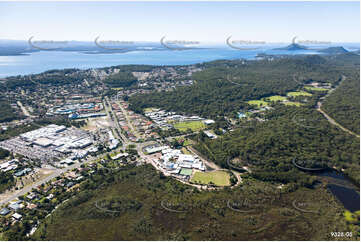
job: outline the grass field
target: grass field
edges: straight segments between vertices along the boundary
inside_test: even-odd
[[[322,88],[314,87],[310,86],[307,86],[303,87],[307,90],[316,91],[327,91],[330,89]]]
[[[202,121],[186,121],[188,122],[183,122],[175,123],[173,127],[181,131],[186,131],[187,129],[191,129],[193,131],[198,131],[203,129],[207,127],[206,126]]]
[[[290,106],[297,106],[298,107],[302,105],[302,103],[298,102],[284,102],[283,104]]]
[[[208,184],[211,182],[216,185],[219,186],[229,186],[230,184],[230,176],[227,172],[223,171],[203,172],[198,172],[197,170],[191,179],[191,182],[199,183],[204,184]]]
[[[265,106],[269,105],[267,104],[269,103],[263,100],[251,100],[247,102],[247,103],[251,105],[255,105],[259,107]]]
[[[278,101],[283,101],[287,100],[287,97],[276,95],[274,96],[272,96],[264,98],[265,101],[277,102]]]
[[[193,144],[193,141],[189,139],[186,139],[183,144],[183,146],[188,146]]]
[[[288,91],[287,96],[295,97],[300,96],[313,96],[311,95],[313,94],[302,91],[298,91],[296,92],[289,92]]]

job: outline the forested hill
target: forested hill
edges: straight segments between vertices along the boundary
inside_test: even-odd
[[[131,108],[138,112],[142,112],[145,107],[159,107],[168,110],[200,115],[204,117],[214,118],[218,116],[223,116],[241,108],[245,105],[244,101],[260,98],[271,95],[284,95],[288,91],[294,90],[301,86],[305,82],[313,80],[335,84],[339,81],[342,72],[345,67],[341,67],[335,60],[329,57],[326,58],[315,55],[313,56],[295,56],[276,59],[270,61],[266,60],[256,61],[246,61],[240,60],[228,61],[224,60],[211,62],[199,65],[205,68],[203,71],[194,73],[193,78],[196,82],[193,86],[178,88],[171,92],[155,92],[145,95],[138,95],[130,98]],[[356,54],[353,60],[358,56]]]
[[[158,107],[169,110],[191,114],[197,114],[203,117],[215,118],[233,113],[243,106],[247,107],[246,101],[273,95],[285,95],[288,91],[296,90],[313,81],[330,83],[332,87],[337,89],[327,97],[324,106],[327,113],[346,127],[357,132],[359,128],[359,74],[359,56],[347,53],[343,55],[329,56],[301,56],[280,58],[269,61],[265,60],[261,61],[218,61],[201,64],[204,70],[193,75],[196,83],[189,87],[178,88],[170,92],[156,92],[144,95],[132,96],[130,100],[132,109],[140,112],[147,107]],[[236,159],[253,170],[253,175],[262,180],[286,183],[296,182],[301,184],[310,182],[306,176],[298,171],[292,163],[294,158],[298,159],[298,163],[308,168],[334,167],[341,169],[358,183],[359,179],[359,140],[330,124],[316,109],[316,103],[320,95],[313,91],[313,99],[301,107],[288,107],[281,104],[275,104],[274,109],[267,112],[265,118],[266,122],[260,122],[252,128],[246,128],[242,126],[233,127],[233,132],[229,132],[212,141],[200,133],[197,140],[196,149],[221,166],[226,167],[228,159]],[[294,123],[295,119],[301,122],[311,122],[307,127]],[[345,81],[341,81],[343,75],[347,77]]]
[[[360,80],[359,69],[353,73],[349,73],[349,74],[336,90],[327,97],[323,104],[322,109],[340,124],[350,130],[358,134],[360,133]]]
[[[239,160],[240,166],[249,166],[257,178],[266,181],[275,181],[284,183],[295,182],[301,183],[304,182],[305,174],[298,171],[293,164],[293,159],[296,159],[298,164],[308,168],[336,167],[345,169],[345,172],[359,184],[359,140],[330,124],[320,113],[313,109],[304,108],[290,107],[280,105],[266,115],[268,122],[252,123],[243,126],[217,139],[212,140],[202,137],[202,134],[199,135],[196,148],[213,161],[223,167],[228,167],[227,160],[235,158]]]

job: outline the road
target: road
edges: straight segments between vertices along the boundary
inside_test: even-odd
[[[108,104],[104,101],[103,100],[103,105],[107,115],[109,122],[111,122],[111,129],[113,129],[114,131],[115,127],[114,120],[112,119],[111,112],[109,109],[111,109],[105,104]],[[113,132],[116,139],[120,139],[120,138],[117,132],[113,131],[115,132]]]
[[[221,170],[221,168],[217,165],[215,163],[211,162],[206,159],[200,154],[192,147],[188,147],[188,150],[194,155],[198,156],[204,163],[205,164],[209,167],[215,170]]]
[[[41,179],[15,192],[8,197],[0,201],[0,206],[9,202],[32,191],[35,188],[50,181],[55,178],[66,172],[75,168],[79,168],[83,164],[89,163],[100,158],[106,156],[106,153],[97,156],[89,158],[81,163],[76,163],[70,166],[60,169],[55,169],[53,173],[48,176]],[[150,141],[141,143],[137,143],[131,142],[121,133],[121,129],[119,123],[110,103],[108,97],[105,97],[103,104],[109,119],[112,123],[113,128],[118,129],[119,133],[121,136],[123,143],[123,148],[130,144],[134,144],[141,159],[142,159],[147,163],[152,164],[156,169],[161,171],[167,176],[172,176],[167,171],[157,166],[150,158],[145,155],[143,151],[143,147],[156,143],[154,141]],[[202,157],[192,148],[189,149],[194,154],[199,156],[202,161],[210,167],[216,170],[221,169],[217,165],[212,162],[208,161]],[[192,184],[182,180],[176,179],[185,184],[191,185],[200,188],[203,186]],[[121,105],[122,111],[126,117],[128,122],[130,122],[126,113]],[[237,173],[238,183],[239,184],[241,180]],[[168,137],[166,138],[170,140],[177,137]],[[114,119],[115,120],[111,119],[110,113],[112,113]],[[115,131],[116,137],[120,138],[119,137]],[[183,137],[187,135],[177,136],[178,137]],[[107,102],[108,106],[105,105]]]
[[[319,101],[317,104],[317,111],[319,111],[328,121],[330,123],[335,126],[339,127],[342,130],[358,138],[360,138],[361,137],[357,134],[344,127],[329,116],[326,112],[321,109],[323,102]],[[346,80],[346,77],[343,75],[341,80],[338,86],[331,90],[329,92],[326,96],[321,99],[324,100],[336,89],[336,88],[340,86],[343,81]]]
[[[139,134],[133,125],[128,115],[128,113],[124,108],[119,101],[115,102],[117,103],[126,119],[129,126],[132,132],[138,139],[140,138]]]
[[[30,117],[35,117],[33,116],[29,113],[29,112],[23,105],[20,101],[17,101],[18,106],[20,107],[25,116]]]
[[[123,146],[125,146],[129,144],[130,142],[129,141],[122,132],[122,128],[120,127],[118,119],[113,109],[108,97],[106,95],[105,99],[107,102],[109,106],[110,110],[110,111],[112,114],[114,119],[113,123],[115,123],[115,128],[118,129],[119,133],[119,136],[120,134],[122,141],[123,139]]]
[[[122,132],[122,130],[119,124],[119,122],[115,113],[112,107],[108,97],[105,97],[105,99],[104,106],[108,115],[108,117],[112,123],[113,128],[117,130],[118,132],[114,132],[116,136],[116,138],[122,140],[123,146],[123,148],[125,148],[130,144],[132,144],[133,143],[129,141]],[[105,104],[105,103],[109,105],[107,107]],[[112,117],[111,117],[110,112],[112,115]],[[113,120],[112,118],[113,117]],[[119,133],[119,136],[118,134]]]

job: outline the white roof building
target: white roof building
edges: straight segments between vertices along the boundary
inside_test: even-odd
[[[217,137],[218,136],[214,134],[209,131],[203,131],[208,137],[212,139],[216,139]]]
[[[22,218],[22,215],[17,213],[14,213],[12,216],[14,219],[19,220]]]
[[[195,159],[194,156],[190,155],[182,154],[180,154],[178,158],[178,162],[186,162],[193,163]]]
[[[202,121],[207,125],[209,125],[215,123],[215,121],[213,120],[210,119]]]
[[[157,147],[147,147],[145,150],[146,152],[150,154],[155,153],[161,151],[165,149],[169,149],[169,146],[161,146]]]

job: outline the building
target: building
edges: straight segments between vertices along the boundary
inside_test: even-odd
[[[23,207],[23,206],[20,201],[16,201],[18,202],[15,202],[9,205],[8,206],[9,209],[16,211],[21,208]]]
[[[74,164],[74,161],[70,158],[66,158],[68,159],[65,159],[61,161],[60,160],[60,165],[64,166],[68,166]]]
[[[127,153],[120,153],[110,158],[113,160],[115,160],[120,158],[129,156],[129,154]]]
[[[15,213],[11,216],[16,220],[21,220],[22,216],[21,214]]]
[[[31,200],[35,199],[37,196],[36,194],[32,193],[29,194],[25,197]]]
[[[10,210],[6,208],[2,208],[0,211],[0,215],[4,216],[10,213]]]
[[[46,147],[50,146],[53,142],[53,141],[45,137],[40,137],[42,138],[39,138],[33,141],[34,144],[44,147]]]
[[[205,123],[203,124],[209,125],[215,123],[215,121],[210,119],[202,121]]]
[[[169,149],[171,147],[167,146],[161,146],[157,147],[149,147],[145,148],[145,150],[148,154],[152,154],[158,152],[159,152],[165,149]]]
[[[242,112],[238,112],[238,118],[242,119],[240,118],[245,118],[248,116],[246,114]]]
[[[22,170],[15,173],[14,172],[14,176],[19,177],[24,175],[30,172],[31,170],[31,168],[26,168]]]
[[[218,136],[214,134],[209,131],[203,131],[208,137],[212,139],[216,139],[217,137]]]

